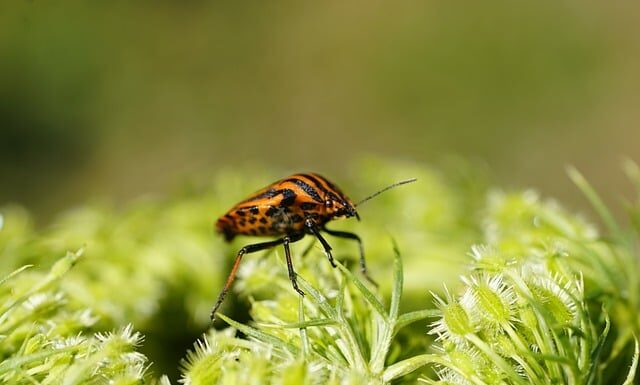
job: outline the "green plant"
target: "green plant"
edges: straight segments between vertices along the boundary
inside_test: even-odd
[[[100,383],[107,379],[114,384],[134,384],[143,382],[148,365],[146,357],[135,350],[142,341],[142,335],[133,331],[130,325],[108,333],[85,333],[98,320],[89,309],[77,309],[68,306],[65,294],[60,291],[60,282],[81,256],[81,251],[66,256],[55,263],[47,274],[30,271],[30,266],[24,266],[0,280],[0,355],[3,359],[0,365],[0,382],[8,384],[62,384],[66,385]]]
[[[318,285],[313,285],[302,277],[298,278],[300,286],[308,295],[297,298],[298,305],[296,314],[296,296],[287,293],[279,295],[275,300],[262,300],[253,304],[252,314],[256,325],[250,326],[236,322],[221,314],[221,318],[231,326],[250,338],[248,340],[235,338],[232,330],[209,334],[196,345],[195,352],[189,355],[184,366],[183,382],[200,384],[205,377],[208,383],[234,383],[231,379],[241,380],[235,383],[278,384],[283,383],[300,384],[383,384],[406,376],[424,364],[424,358],[409,358],[395,362],[388,354],[394,350],[394,336],[406,325],[434,314],[429,310],[399,314],[403,277],[401,258],[396,249],[394,264],[394,282],[389,310],[385,308],[380,299],[362,280],[340,264],[337,272],[324,270],[312,276]],[[285,278],[280,276],[277,283],[285,289]]]
[[[638,201],[631,204],[632,226],[619,225],[586,180],[572,169],[570,175],[592,203],[606,227],[607,236],[600,235],[596,226],[532,192],[490,192],[487,196],[466,172],[446,177],[414,165],[383,166],[371,160],[358,167],[358,175],[368,175],[356,193],[372,191],[384,181],[399,179],[394,168],[418,177],[422,185],[382,196],[363,211],[358,231],[363,237],[373,274],[382,286],[375,290],[350,267],[357,250],[349,243],[336,241],[337,258],[345,263],[333,270],[318,247],[303,259],[300,255],[306,244],[294,244],[294,262],[305,297],[301,299],[292,289],[280,250],[244,260],[230,302],[221,315],[227,328],[205,332],[182,361],[180,382],[191,384],[407,384],[419,381],[442,384],[632,384],[637,375],[640,295],[637,245],[640,213],[640,170],[630,162],[624,168],[638,189]],[[218,267],[236,247],[223,248],[211,234],[211,219],[202,212],[223,212],[229,188],[245,191],[249,188],[233,173],[221,174],[211,186],[185,192],[172,199],[139,202],[120,212],[90,205],[64,215],[49,231],[35,231],[24,209],[2,208],[0,218],[0,261],[5,277],[0,280],[0,382],[10,384],[138,384],[169,383],[168,377],[160,377],[170,366],[149,365],[161,352],[177,349],[159,344],[157,336],[165,337],[183,331],[177,322],[188,314],[184,326],[201,332],[225,270]],[[47,271],[50,257],[86,243],[82,251],[66,254]],[[238,303],[249,303],[249,321],[234,321],[244,312]],[[335,225],[354,231],[355,222]],[[389,232],[400,246],[389,248]],[[146,347],[141,346],[143,334],[147,335]],[[181,347],[175,355],[185,357]]]
[[[470,384],[498,383],[521,384],[598,384],[633,383],[636,376],[639,355],[638,336],[639,293],[638,276],[640,272],[633,234],[622,230],[595,192],[576,170],[570,168],[569,175],[587,197],[601,217],[611,235],[607,238],[600,236],[594,226],[575,216],[570,215],[554,202],[542,202],[534,192],[509,194],[495,193],[490,196],[485,223],[485,246],[472,248],[472,273],[463,277],[464,287],[460,295],[447,295],[445,299],[437,298],[442,317],[432,325],[430,332],[439,336],[437,347],[442,351],[438,375],[440,382]],[[630,177],[640,186],[637,167],[629,163]]]

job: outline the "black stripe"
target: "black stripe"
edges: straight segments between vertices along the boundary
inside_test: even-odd
[[[316,182],[319,178],[320,179],[325,182],[329,189],[330,190],[325,190],[327,197],[325,198],[335,201],[339,202],[345,205],[347,204],[344,195],[340,189],[327,179],[317,174],[303,174],[311,179],[315,177]]]
[[[242,203],[255,201],[258,200],[266,198],[272,198],[280,193],[280,191],[273,188],[271,188],[266,191],[258,195],[252,197],[242,202]]]
[[[298,174],[312,181],[318,189],[322,191],[324,194],[328,194],[329,193],[319,180],[315,177],[309,174]]]
[[[339,190],[333,183],[324,177],[318,174],[314,173],[312,175],[319,179],[320,179],[325,182],[328,187],[337,191]]]
[[[327,179],[318,174],[314,174],[316,177],[322,179],[332,191],[336,194],[343,200],[344,194],[340,188]]]
[[[333,201],[338,202],[342,204],[345,204],[345,202],[343,202],[343,199],[334,193],[333,192],[329,192],[328,194],[328,198]]]
[[[289,178],[291,179],[287,179],[283,182],[291,182],[295,184],[302,189],[305,193],[311,197],[314,201],[322,203],[323,201],[322,199],[314,188],[305,182],[299,179],[295,178]]]

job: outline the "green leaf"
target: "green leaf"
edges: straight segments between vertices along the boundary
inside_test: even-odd
[[[591,353],[590,358],[590,362],[589,371],[586,380],[585,384],[591,384],[595,382],[596,375],[600,361],[600,356],[607,339],[610,329],[611,323],[609,317],[604,308],[602,309],[605,320],[605,326],[598,340],[598,342],[594,349]]]
[[[32,265],[25,265],[15,270],[0,280],[0,286],[4,284],[25,270],[29,269],[30,268],[34,266]]]
[[[573,167],[569,166],[567,169],[567,173],[576,186],[581,190],[601,218],[603,222],[608,229],[612,236],[622,238],[623,234],[614,217],[610,210],[606,206],[595,190],[593,188],[579,171]]]
[[[521,385],[527,385],[527,384],[523,377],[518,373],[515,370],[505,359],[498,354],[490,347],[488,343],[477,336],[473,334],[466,335],[466,339],[478,348],[482,352],[499,368],[506,374],[508,375],[510,379]]]
[[[305,327],[299,327],[301,342],[302,340],[302,347],[303,355],[305,358],[308,354],[310,348],[310,344],[306,329],[306,325]],[[305,324],[304,307],[304,296],[299,296],[298,308],[299,324]]]
[[[329,318],[333,319],[337,318],[337,314],[335,309],[329,304],[326,298],[321,293],[308,283],[305,279],[298,275],[297,280],[303,291],[310,296],[313,303],[317,305],[324,314]]]
[[[345,266],[338,262],[336,262],[338,267],[349,279],[363,295],[366,301],[370,303],[376,312],[382,316],[386,321],[388,317],[386,310],[383,305],[373,293],[369,290],[364,282],[356,276],[348,269]]]
[[[392,239],[394,255],[394,276],[392,294],[389,314],[389,318],[393,323],[398,318],[398,314],[402,295],[403,287],[403,267],[402,260],[396,241]]]
[[[299,353],[299,349],[295,345],[288,343],[273,335],[263,332],[259,330],[235,321],[227,317],[223,313],[218,313],[217,317],[219,317],[228,324],[233,327],[240,331],[246,335],[254,338],[259,341],[270,344],[285,351],[288,351],[295,355]]]
[[[10,358],[3,360],[0,364],[0,375],[19,368],[21,366],[28,363],[41,361],[52,356],[63,354],[67,354],[72,351],[77,350],[77,347],[73,346],[64,348],[42,351],[24,356],[19,356]]]
[[[640,354],[640,350],[639,343],[637,338],[634,339],[635,346],[634,350],[634,354],[630,368],[625,381],[624,381],[623,385],[632,385],[634,382],[636,372],[638,364],[638,362]]]
[[[256,325],[265,328],[277,328],[292,329],[307,328],[317,326],[324,326],[335,325],[338,323],[334,320],[325,318],[319,318],[317,319],[313,319],[301,322],[284,324],[262,323],[256,323]]]
[[[395,333],[396,333],[403,328],[408,325],[414,322],[429,318],[434,318],[442,315],[441,311],[437,309],[426,309],[424,310],[414,311],[400,315],[397,320],[395,324]]]
[[[382,376],[383,381],[386,383],[399,378],[413,372],[418,369],[430,363],[443,363],[442,358],[437,355],[431,354],[424,354],[422,355],[415,356],[396,363],[386,368]]]

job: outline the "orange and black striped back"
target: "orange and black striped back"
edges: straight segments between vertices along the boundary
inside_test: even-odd
[[[237,204],[216,222],[216,229],[225,235],[226,240],[230,240],[237,235],[270,236],[305,232],[305,219],[311,219],[320,226],[332,219],[341,216],[347,217],[357,215],[353,203],[335,185],[325,178],[315,173],[302,173],[292,175],[274,183],[258,191],[248,198]]]

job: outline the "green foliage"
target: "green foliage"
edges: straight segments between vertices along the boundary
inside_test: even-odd
[[[146,382],[145,375],[148,364],[146,357],[136,351],[143,338],[128,325],[114,332],[89,334],[83,333],[98,320],[89,309],[78,309],[68,306],[66,295],[60,289],[60,282],[82,254],[78,252],[69,254],[55,263],[46,275],[32,271],[26,266],[10,274],[0,282],[0,355],[3,359],[0,365],[0,382],[8,384],[98,384],[108,379],[115,384],[141,384]]]
[[[187,384],[406,384],[420,382],[446,384],[632,384],[637,370],[640,297],[636,221],[628,229],[616,222],[587,182],[575,170],[569,173],[602,217],[609,236],[601,237],[596,226],[529,191],[519,193],[491,192],[486,196],[483,181],[464,168],[452,168],[446,175],[408,164],[385,165],[371,160],[360,164],[353,173],[363,178],[359,187],[342,186],[355,200],[392,181],[409,176],[418,176],[419,183],[388,193],[360,208],[363,223],[333,222],[332,228],[356,231],[363,237],[372,274],[382,286],[375,289],[354,269],[356,248],[352,243],[331,239],[340,266],[333,270],[317,244],[308,256],[300,258],[309,241],[294,245],[294,263],[304,298],[292,291],[281,249],[245,258],[219,323],[222,330],[209,329],[194,345],[182,360],[179,382]],[[201,333],[207,325],[209,310],[228,270],[227,263],[240,245],[223,246],[212,234],[212,220],[246,193],[271,181],[270,175],[254,176],[251,184],[235,173],[221,173],[211,185],[188,189],[169,200],[143,200],[120,212],[100,206],[87,206],[67,213],[43,233],[34,229],[26,212],[14,207],[1,210],[0,263],[4,272],[0,286],[0,382],[11,384],[52,384],[109,383],[127,384],[170,383],[167,377],[157,377],[172,368],[154,365],[149,372],[150,359],[178,347],[148,340],[179,334],[179,323]],[[632,163],[626,166],[630,178],[640,187],[640,171]],[[249,302],[249,321],[234,321],[244,312],[237,301]],[[79,247],[46,269],[51,257]],[[142,334],[153,349],[141,353]]]
[[[439,366],[438,376],[443,383],[572,384],[600,384],[631,383],[635,375],[638,358],[638,286],[636,277],[639,272],[637,257],[630,238],[621,231],[595,193],[575,170],[571,170],[570,175],[602,215],[614,239],[602,239],[593,225],[566,212],[554,202],[542,202],[534,192],[490,194],[485,220],[485,245],[472,248],[472,272],[463,277],[464,288],[459,295],[447,295],[446,299],[437,298],[442,317],[432,324],[430,333],[438,335],[437,347],[442,350],[444,361]]]
[[[224,321],[247,336],[249,340],[236,338],[232,328],[222,332],[211,332],[198,342],[193,353],[189,354],[184,366],[183,382],[189,384],[225,384],[229,383],[266,384],[382,384],[407,375],[422,365],[415,365],[414,360],[405,360],[389,365],[386,359],[394,343],[394,336],[402,326],[425,317],[432,312],[409,313],[400,316],[398,312],[402,290],[402,265],[399,255],[396,251],[394,274],[394,287],[390,307],[386,309],[377,295],[368,288],[366,283],[341,265],[338,271],[323,270],[318,274],[322,281],[317,284],[322,290],[317,289],[309,282],[299,277],[300,287],[307,293],[303,298],[287,293],[272,299],[254,302],[253,309],[254,326],[243,325],[220,314]],[[279,285],[288,284],[288,279],[278,273],[276,280]]]
[[[190,327],[198,331],[207,326],[209,313],[233,255],[242,245],[253,241],[247,238],[228,246],[213,231],[213,221],[239,200],[279,177],[268,173],[222,171],[210,183],[187,187],[167,200],[144,198],[119,211],[102,204],[82,206],[63,214],[42,232],[36,230],[28,213],[19,207],[3,207],[5,227],[0,233],[0,270],[10,271],[26,264],[48,266],[54,256],[62,256],[69,250],[85,249],[84,261],[62,283],[71,301],[91,308],[98,315],[101,328],[117,327],[131,323],[141,330],[167,324],[165,312],[184,315]],[[391,233],[402,246],[407,268],[407,307],[421,307],[426,290],[438,290],[443,279],[449,282],[455,280],[464,260],[465,249],[479,240],[480,232],[473,216],[480,204],[483,191],[483,180],[463,167],[452,167],[452,176],[444,177],[441,173],[408,163],[391,165],[369,159],[353,169],[355,184],[338,183],[355,200],[397,180],[411,176],[419,177],[420,182],[381,196],[361,207],[362,222],[345,221],[332,224],[332,228],[355,231],[363,237],[373,276],[392,267],[387,253],[388,237]],[[354,242],[332,239],[337,258],[357,262]],[[305,248],[306,239],[293,247],[298,254]],[[324,255],[317,245],[310,255]],[[440,272],[425,277],[421,270]],[[388,282],[382,282],[385,293],[390,289]],[[256,280],[264,275],[255,272]],[[169,325],[164,332],[173,332]],[[252,256],[245,264],[256,260]]]

